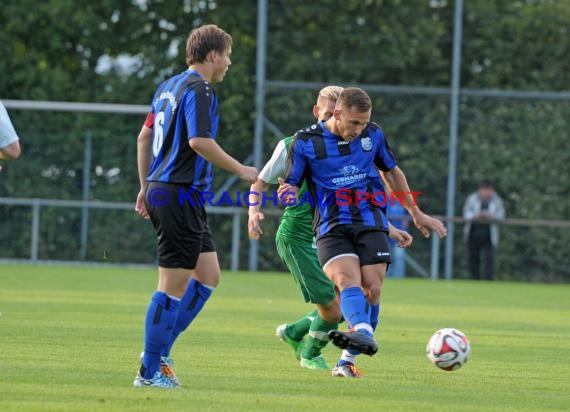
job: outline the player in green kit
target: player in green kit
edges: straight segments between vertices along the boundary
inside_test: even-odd
[[[297,321],[286,325],[280,325],[276,332],[277,336],[291,345],[302,367],[313,369],[330,369],[320,351],[329,342],[328,331],[337,327],[341,318],[341,314],[334,285],[323,272],[317,257],[312,226],[312,216],[310,203],[306,202],[302,204],[286,207],[276,235],[276,243],[278,254],[291,272],[306,301],[316,304],[318,308]],[[277,179],[284,175],[288,149],[294,137],[290,136],[279,141],[273,155],[262,171],[258,181],[251,186],[250,192],[260,193],[267,190],[270,184],[278,184]],[[320,91],[313,113],[318,120],[328,120],[332,115],[336,101],[343,87],[327,86]],[[262,233],[260,225],[263,215],[261,211],[261,197],[251,193],[249,210],[248,229],[250,238],[257,240]],[[307,186],[302,186],[301,191],[305,191]],[[307,339],[304,343],[304,337],[308,334]]]
[[[328,332],[337,327],[341,317],[340,308],[335,286],[323,271],[317,257],[313,231],[313,220],[310,202],[300,202],[299,204],[286,207],[276,235],[276,243],[278,254],[291,272],[303,295],[305,301],[316,304],[317,308],[295,322],[278,326],[275,334],[291,346],[302,367],[312,369],[330,369],[321,352],[329,341]],[[263,219],[262,206],[262,197],[257,195],[268,189],[269,184],[278,184],[278,178],[284,175],[288,149],[294,138],[290,136],[279,141],[270,160],[265,166],[259,176],[259,180],[251,186],[248,228],[250,238],[257,240],[262,233],[260,223]],[[326,121],[331,117],[338,97],[343,89],[337,86],[327,86],[320,91],[313,113],[318,120]],[[409,247],[413,238],[405,232],[390,228],[390,234],[401,247]],[[301,199],[306,190],[306,185],[302,185],[298,198]]]

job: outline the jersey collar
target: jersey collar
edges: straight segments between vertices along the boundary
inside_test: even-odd
[[[324,123],[321,119],[318,123],[319,126],[323,132],[323,134],[325,137],[329,137],[337,139],[341,139],[342,137],[332,133],[324,124]]]
[[[197,71],[189,68],[185,71],[190,75],[194,75],[200,78],[202,78],[201,74]]]

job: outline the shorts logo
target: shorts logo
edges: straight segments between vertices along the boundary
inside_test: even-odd
[[[386,252],[377,252],[377,256],[381,257],[382,256],[389,256],[390,254]]]
[[[369,151],[371,150],[373,146],[371,138],[368,136],[361,138],[361,145],[363,150],[365,151]]]

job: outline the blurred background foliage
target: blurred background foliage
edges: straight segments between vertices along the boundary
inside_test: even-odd
[[[219,143],[241,161],[251,154],[255,112],[257,0],[101,0],[96,2],[4,0],[0,9],[0,99],[13,99],[142,104],[147,106],[159,81],[185,69],[185,39],[192,28],[204,23],[216,23],[233,35],[232,66],[225,81],[215,86],[220,99],[221,126]],[[321,0],[315,3],[298,0],[268,0],[267,79],[332,84],[446,87],[450,86],[454,1],[441,0]],[[460,103],[456,214],[460,214],[464,199],[485,178],[492,179],[505,202],[508,217],[535,219],[570,219],[568,128],[570,101],[462,96]],[[93,156],[89,179],[91,200],[133,202],[139,187],[136,172],[136,138],[145,115],[102,114],[9,110],[21,138],[24,155],[18,162],[5,164],[0,180],[0,196],[36,198],[82,199],[83,151],[87,134],[93,137]],[[464,4],[461,79],[461,88],[539,91],[567,91],[570,80],[568,67],[570,3],[553,0],[470,0]],[[419,89],[411,93],[370,93],[374,103],[373,120],[381,124],[413,189],[422,190],[421,205],[430,213],[445,215],[449,124],[449,95],[427,95]],[[567,229],[504,227],[498,253],[498,278],[551,281],[570,280],[568,246],[570,237]],[[155,254],[152,227],[129,211],[91,211],[87,261],[153,263]],[[40,259],[78,260],[79,209],[46,208],[42,209]],[[318,89],[268,88],[266,95],[266,115],[285,135],[313,122],[311,111]],[[31,211],[25,207],[7,206],[0,207],[2,257],[28,258]],[[272,239],[278,218],[268,216],[266,235],[261,244],[260,269],[282,270]],[[228,267],[232,221],[228,216],[212,216],[223,266]],[[456,231],[455,277],[467,276],[460,224]],[[414,231],[417,240],[410,255],[428,268],[430,244]],[[245,216],[242,223],[241,267],[246,268],[248,250]],[[263,141],[267,159],[278,138],[267,130]],[[214,189],[222,185],[229,175],[219,169]],[[231,190],[247,190],[247,184],[237,182]]]

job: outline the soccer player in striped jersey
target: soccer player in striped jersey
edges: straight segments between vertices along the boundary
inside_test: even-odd
[[[291,346],[302,367],[310,369],[329,369],[328,364],[320,352],[329,341],[328,332],[337,328],[341,315],[335,286],[322,270],[317,257],[312,225],[311,205],[307,202],[286,207],[275,238],[278,253],[281,259],[291,272],[306,302],[314,303],[318,308],[294,322],[281,325],[276,329],[276,335]],[[285,172],[287,153],[294,137],[290,136],[279,141],[270,159],[260,173],[258,181],[251,186],[248,227],[250,238],[257,240],[262,233],[261,222],[264,218],[261,208],[263,201],[262,192],[266,191],[271,183],[276,185]],[[338,86],[327,86],[320,91],[312,112],[318,121],[326,121],[331,117],[342,88]],[[413,238],[407,233],[391,227],[390,236],[402,247],[409,247]],[[301,198],[306,191],[305,182],[298,193]]]
[[[146,314],[144,350],[140,369],[134,381],[134,386],[152,386],[175,389],[180,384],[171,367],[170,351],[178,335],[187,328],[203,307],[219,282],[220,270],[214,241],[200,193],[209,189],[213,178],[212,165],[218,166],[251,183],[257,180],[257,169],[242,164],[226,153],[216,142],[218,127],[218,100],[211,83],[222,81],[231,63],[230,59],[232,40],[230,35],[214,25],[205,25],[191,31],[187,40],[186,53],[187,70],[168,79],[159,86],[154,96],[150,111],[138,137],[138,169],[141,188],[136,201],[136,212],[152,221],[157,237],[159,279],[157,289],[152,297]]]
[[[375,193],[385,193],[380,174],[391,191],[405,194],[404,202],[417,227],[427,237],[433,229],[441,238],[447,234],[443,223],[422,212],[412,196],[404,174],[399,168],[380,127],[370,121],[372,103],[366,92],[358,88],[345,88],[339,97],[332,117],[326,122],[320,122],[296,133],[288,158],[288,172],[279,189],[279,195],[287,198],[286,192],[296,194],[301,183],[306,180],[311,197],[316,200],[314,219],[314,228],[317,239],[317,253],[324,271],[340,291],[341,311],[350,328],[348,332],[333,330],[328,334],[335,345],[350,351],[354,355],[361,353],[372,355],[377,352],[378,346],[372,335],[378,323],[381,289],[387,266],[390,262],[389,246],[387,241],[388,221],[378,204],[383,199],[376,199],[376,204],[370,197]],[[354,365],[354,359],[344,355],[332,372],[333,376],[357,377],[361,375]]]

